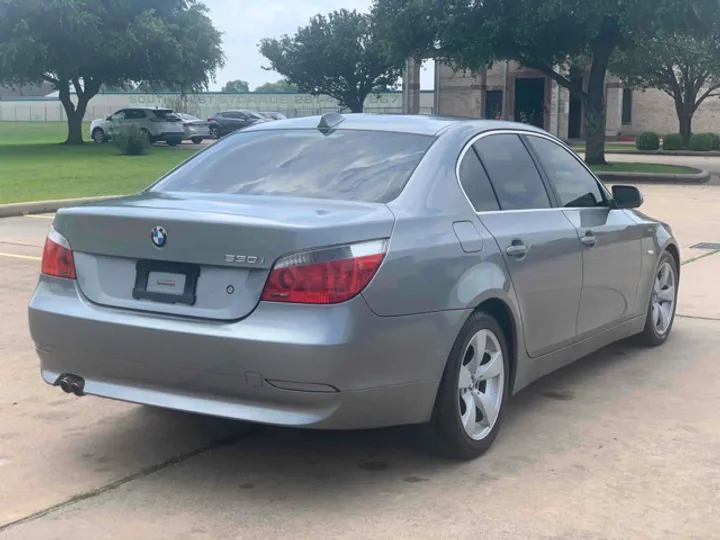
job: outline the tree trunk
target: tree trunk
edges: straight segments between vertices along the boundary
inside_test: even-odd
[[[679,132],[682,138],[684,148],[688,148],[692,130],[692,121],[693,113],[689,111],[687,107],[682,106],[678,104],[676,108],[679,122]]]
[[[67,118],[68,134],[64,144],[69,145],[83,145],[82,122],[87,109],[89,99],[96,94],[88,91],[76,94],[77,100],[77,105],[74,104],[70,97],[69,82],[61,80],[55,85],[59,91],[59,98],[64,108]]]
[[[67,137],[64,144],[69,145],[80,145],[84,144],[82,129],[82,124],[83,114],[78,114],[77,110],[70,111],[66,108],[68,131]]]
[[[364,108],[363,103],[357,100],[353,99],[346,104],[352,113],[362,113]]]
[[[606,164],[605,155],[605,130],[606,122],[605,99],[605,78],[607,62],[598,62],[594,60],[592,64],[587,87],[587,98],[584,103],[585,121],[585,133],[586,147],[585,160],[587,164],[592,165]]]

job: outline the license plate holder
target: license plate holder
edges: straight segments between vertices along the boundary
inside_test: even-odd
[[[136,278],[132,295],[135,300],[148,300],[161,303],[193,305],[196,303],[196,287],[200,272],[199,266],[190,264],[148,260],[139,260],[136,264]],[[165,286],[169,292],[161,292]],[[151,284],[151,279],[158,282]],[[179,289],[175,285],[179,281]]]

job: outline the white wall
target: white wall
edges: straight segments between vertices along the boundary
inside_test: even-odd
[[[179,95],[161,94],[108,93],[95,96],[89,103],[85,118],[86,122],[99,117],[107,116],[118,109],[130,106],[153,106],[168,107],[204,118],[224,109],[244,109],[280,112],[290,117],[312,115],[337,110],[338,104],[336,100],[327,96],[312,96],[304,94],[275,94],[271,93],[259,94],[254,93],[240,94],[207,93],[188,96],[183,99]],[[0,100],[0,121],[66,121],[62,103],[52,98],[37,100]],[[397,92],[368,96],[365,105],[366,112],[390,113],[399,113],[402,109],[402,94]],[[432,113],[433,92],[422,92],[420,99],[421,113]]]

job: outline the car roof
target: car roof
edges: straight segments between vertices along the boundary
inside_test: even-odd
[[[383,114],[361,113],[349,113],[340,115],[345,119],[337,125],[337,129],[343,129],[396,132],[437,136],[454,128],[463,129],[470,129],[476,132],[504,129],[511,129],[542,133],[547,132],[532,125],[498,120],[488,120],[466,117],[437,116],[417,114]],[[242,131],[297,129],[310,129],[317,128],[320,122],[328,114],[295,118],[249,127]]]

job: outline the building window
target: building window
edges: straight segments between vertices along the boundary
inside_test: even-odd
[[[632,124],[632,89],[628,88],[623,88],[622,107],[622,124],[625,125]]]

